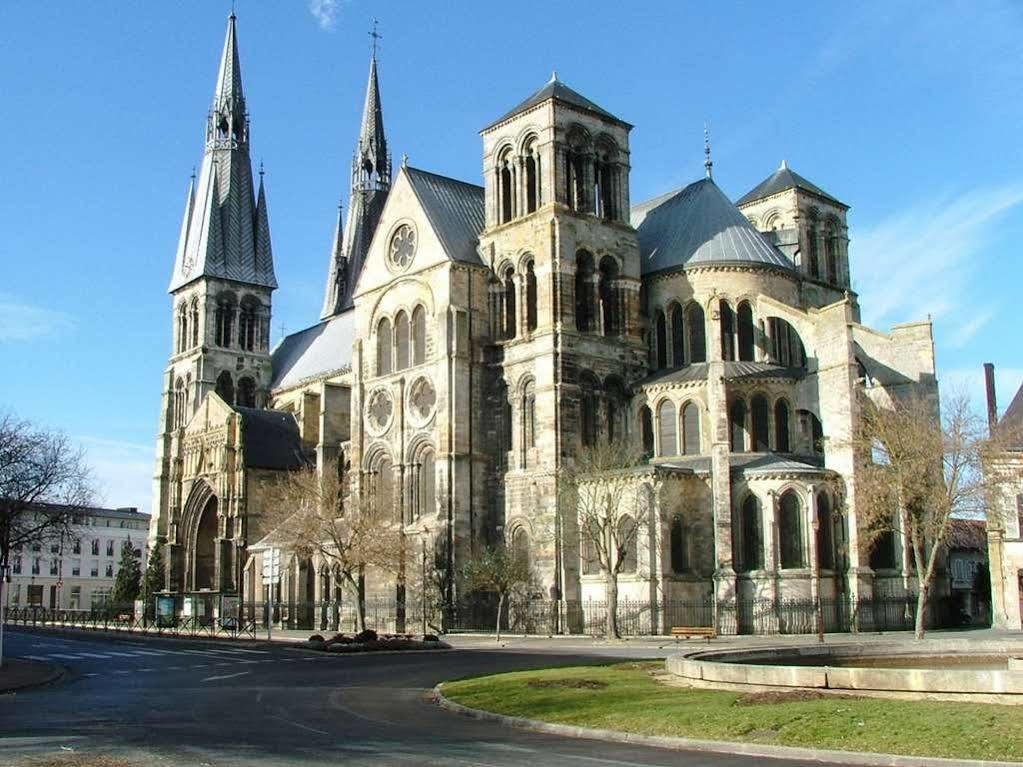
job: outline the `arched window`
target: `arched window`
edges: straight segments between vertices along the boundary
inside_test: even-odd
[[[776,317],[770,317],[768,321],[771,355],[775,362],[785,367],[805,367],[806,359],[804,346],[797,332],[786,320]]]
[[[516,558],[525,563],[527,570],[530,566],[531,550],[529,534],[525,528],[520,526],[514,532],[512,536],[511,545],[512,551]]]
[[[186,413],[186,402],[185,385],[183,379],[178,378],[176,382],[172,398],[172,424],[174,428],[178,428],[183,427]]]
[[[531,137],[524,145],[524,152],[525,158],[524,163],[526,190],[526,213],[531,213],[536,211],[541,203],[540,175],[539,171],[540,159],[535,137]]]
[[[701,451],[700,417],[699,406],[694,402],[687,402],[683,408],[682,413],[683,443],[683,453],[687,455],[699,455]]]
[[[598,402],[596,390],[599,385],[590,373],[584,373],[581,377],[581,398],[580,402],[581,412],[581,437],[583,446],[593,446],[597,443],[598,421]]]
[[[412,363],[415,365],[421,364],[425,361],[426,353],[426,324],[425,311],[422,306],[417,306],[412,313],[412,327],[411,331],[412,339]]]
[[[616,163],[617,151],[612,141],[605,136],[598,143],[595,154],[594,169],[594,201],[597,206],[596,213],[605,220],[613,220],[618,216],[615,202],[617,169]]]
[[[685,364],[684,353],[685,335],[683,313],[682,308],[676,303],[670,307],[669,311],[671,330],[671,350],[672,358],[671,363],[673,367],[680,367]]]
[[[823,430],[821,422],[817,416],[810,411],[802,411],[804,422],[804,433],[808,433],[810,440],[810,447],[812,452],[819,455],[824,455],[824,447]]]
[[[744,401],[740,400],[736,400],[732,405],[729,412],[730,428],[730,447],[731,451],[736,453],[745,451],[745,429],[746,407]]]
[[[800,568],[804,566],[802,519],[802,504],[794,491],[789,490],[782,495],[779,502],[778,512],[779,516],[778,523],[779,537],[780,565],[782,569]]]
[[[672,456],[678,453],[677,439],[677,431],[676,410],[674,405],[671,401],[665,400],[658,407],[659,456]]]
[[[828,493],[820,493],[816,498],[818,527],[817,536],[817,544],[818,564],[820,568],[830,570],[835,568],[835,519],[832,513],[832,505]]]
[[[814,228],[810,226],[807,231],[808,245],[808,271],[810,275],[815,278],[820,278],[819,250],[818,235]]]
[[[388,519],[396,519],[399,510],[396,501],[396,490],[392,463],[389,457],[381,456],[378,461],[373,476],[373,496],[372,503],[376,504],[381,514]]]
[[[686,309],[686,324],[688,328],[689,340],[689,353],[688,362],[693,363],[706,362],[706,333],[704,312],[701,306],[694,301],[689,304]]]
[[[233,297],[229,293],[218,297],[217,306],[215,314],[215,328],[216,344],[224,348],[230,348],[233,344],[233,327],[235,312],[235,303]]]
[[[637,567],[638,530],[635,522],[630,515],[623,515],[618,521],[618,533],[617,538],[618,556],[622,564],[619,572],[626,574],[636,573]]]
[[[256,389],[254,380],[247,377],[243,377],[238,381],[237,394],[237,405],[244,407],[254,408],[256,405]]]
[[[527,329],[531,332],[536,329],[538,320],[537,295],[537,279],[535,273],[534,261],[530,260],[526,263],[525,284],[525,289],[526,319]]]
[[[231,375],[228,371],[222,371],[217,379],[215,390],[218,395],[229,405],[234,405],[234,387]]]
[[[624,387],[619,379],[612,377],[605,382],[606,403],[607,407],[606,414],[606,429],[609,442],[613,442],[622,437],[626,432],[625,417],[625,405],[627,398]]]
[[[786,453],[791,451],[789,428],[789,418],[790,416],[789,407],[785,400],[780,399],[776,402],[774,410],[775,432],[775,448],[777,452]]]
[[[524,449],[535,447],[536,432],[535,413],[535,384],[530,380],[523,388],[522,400],[521,401],[523,435],[522,444]],[[523,458],[523,463],[525,463],[525,452]]]
[[[593,329],[593,320],[594,316],[593,305],[592,280],[594,271],[594,264],[592,255],[584,250],[577,252],[576,261],[575,288],[576,314],[576,326],[578,331],[588,331]]]
[[[689,569],[688,542],[686,538],[685,526],[681,515],[675,515],[672,520],[670,530],[670,559],[672,572],[678,574],[687,573]]]
[[[392,372],[392,341],[391,324],[389,319],[385,317],[380,320],[377,327],[376,359],[377,375],[385,375]]]
[[[729,304],[724,300],[719,301],[719,308],[721,343],[721,352],[723,361],[735,361],[735,320],[734,313]]]
[[[893,530],[886,530],[878,534],[872,542],[870,550],[869,561],[870,567],[874,570],[898,570],[899,563],[897,533]]]
[[[643,451],[645,455],[652,455],[654,451],[654,445],[653,422],[651,410],[648,406],[643,405],[640,412],[641,435]]]
[[[566,201],[571,209],[582,212],[587,212],[591,210],[585,182],[586,172],[585,168],[590,142],[589,136],[584,129],[577,126],[571,129],[567,138],[568,148],[565,153],[566,167]]]
[[[655,314],[655,357],[656,369],[661,370],[667,368],[667,340],[666,323],[664,314],[661,310],[657,310]]]
[[[183,353],[187,347],[188,341],[188,318],[186,305],[182,303],[179,308],[177,314],[176,353]]]
[[[436,475],[433,449],[426,449],[421,453],[417,468],[417,482],[415,504],[415,518],[417,519],[424,515],[434,514],[436,510]]]
[[[199,345],[199,340],[200,336],[199,332],[200,328],[199,315],[199,304],[197,299],[193,298],[190,311],[191,337],[191,345],[193,348]]]
[[[751,305],[746,300],[738,305],[737,317],[738,323],[738,360],[743,361],[754,361],[755,351],[754,328],[753,315]]]
[[[617,297],[618,264],[613,258],[606,256],[600,261],[600,268],[598,292],[600,298],[603,330],[604,336],[611,336],[617,334],[621,328],[621,320]]]
[[[508,266],[504,274],[504,300],[505,298],[504,337],[511,340],[517,336],[516,292],[513,266]]]
[[[512,220],[514,213],[514,171],[511,160],[510,148],[504,151],[498,161],[498,179],[500,194],[500,223],[506,223]]]
[[[735,558],[738,564],[735,571],[744,573],[763,568],[763,537],[760,504],[756,496],[751,494],[746,497],[740,509],[740,535],[736,537],[740,544],[739,556]]]
[[[253,351],[256,347],[258,320],[258,308],[252,299],[248,297],[242,300],[239,316],[239,344],[243,350]]]
[[[825,258],[828,272],[827,277],[830,282],[834,284],[839,284],[837,251],[838,249],[838,238],[833,227],[830,226],[825,236]]]
[[[769,424],[770,412],[767,398],[757,393],[751,400],[751,424],[752,438],[751,451],[756,452],[768,452],[770,448],[769,443]]]
[[[410,364],[410,327],[408,316],[404,311],[399,311],[395,319],[394,328],[396,356],[395,357],[395,370],[399,371],[407,368]]]
[[[581,535],[580,555],[583,575],[594,575],[600,573],[600,559],[592,535],[588,534]]]

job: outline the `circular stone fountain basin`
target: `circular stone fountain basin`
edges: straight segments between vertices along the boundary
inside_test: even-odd
[[[1006,702],[1023,703],[1023,665],[1011,658],[1020,654],[1020,643],[991,640],[950,639],[946,640],[873,642],[766,648],[703,650],[668,657],[666,667],[669,672],[699,685],[738,688],[801,688],[965,696],[977,695],[1006,697]]]

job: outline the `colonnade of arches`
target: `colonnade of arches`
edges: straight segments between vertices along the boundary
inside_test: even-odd
[[[410,315],[404,310],[399,310],[393,320],[389,317],[384,317],[378,320],[376,328],[376,375],[386,375],[426,362],[426,309],[420,305],[414,308]]]
[[[838,565],[845,536],[841,516],[836,513],[836,501],[827,491],[809,493],[815,508],[810,510],[806,493],[789,488],[773,498],[768,510],[770,517],[766,519],[764,505],[759,497],[751,492],[747,493],[738,507],[733,524],[733,567],[738,574],[766,570],[802,569],[810,567],[811,549],[816,553],[818,566],[823,570],[834,570]],[[772,544],[769,549],[764,527],[772,524]],[[814,515],[817,520],[817,531],[814,537]]]
[[[230,405],[252,408],[256,407],[256,393],[257,389],[255,380],[247,375],[239,378],[236,386],[230,372],[225,370],[221,372],[217,379],[215,390],[222,399]]]
[[[583,446],[594,446],[602,437],[612,442],[625,437],[628,431],[628,394],[623,382],[618,376],[608,376],[603,382],[591,371],[585,370],[580,372],[580,435]]]
[[[608,336],[620,335],[626,331],[625,307],[626,303],[625,289],[620,280],[620,267],[618,261],[610,255],[605,255],[597,262],[592,252],[581,248],[575,255],[576,267],[574,284],[576,329],[581,332],[596,332]]]
[[[374,447],[365,463],[364,478],[364,503],[375,504],[378,511],[402,524],[413,524],[425,515],[435,513],[437,506],[436,454],[433,446],[425,441],[419,441],[408,450],[406,462],[396,465],[387,449],[383,446]]]
[[[841,235],[841,225],[835,215],[830,215],[822,220],[816,209],[811,209],[807,214],[806,237],[806,273],[810,276],[839,286],[848,285],[847,277],[842,266],[844,241]]]
[[[669,399],[663,399],[656,406],[656,431],[654,413],[649,406],[643,405],[640,409],[641,437],[644,454],[665,457],[679,455],[698,455],[702,453],[701,406],[696,400],[690,399],[677,408],[676,403]]]
[[[497,195],[498,223],[507,223],[518,217],[535,212],[543,203],[542,164],[538,139],[535,134],[529,134],[519,144],[517,149],[511,145],[505,145],[497,151],[494,170]]]
[[[237,348],[246,351],[267,351],[269,344],[269,312],[253,295],[245,295],[239,300],[233,291],[223,291],[216,296],[213,317],[213,344],[222,348]],[[205,332],[200,332],[204,324],[198,296],[194,296],[189,300],[183,300],[175,311],[174,353],[181,353],[206,342]]]
[[[592,214],[609,221],[624,221],[627,213],[627,191],[624,187],[628,179],[617,142],[608,134],[600,134],[594,139],[583,126],[575,125],[568,130],[566,144],[561,151],[564,164],[561,193],[566,204],[575,211]]]
[[[491,280],[489,295],[492,323],[492,337],[498,340],[510,340],[535,330],[538,322],[538,305],[537,278],[535,272],[535,261],[530,255],[521,259],[519,270],[512,263],[506,263],[499,267],[496,277]]]
[[[517,452],[515,462],[519,468],[526,468],[532,464],[532,449],[536,447],[537,430],[536,413],[536,389],[535,380],[530,376],[526,376],[518,384],[514,392],[510,392],[506,383],[502,379],[496,382],[494,390],[494,399],[500,407],[496,423],[497,432],[498,458],[502,464],[507,462],[507,457],[513,450]]]

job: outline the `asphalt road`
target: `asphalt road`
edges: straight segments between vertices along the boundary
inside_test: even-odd
[[[337,656],[262,644],[199,642],[158,638],[79,638],[8,630],[5,650],[11,655],[60,662],[70,673],[61,683],[0,697],[0,765],[30,765],[39,757],[73,753],[117,755],[140,765],[374,765],[423,765],[501,767],[515,765],[573,767],[633,767],[639,765],[685,765],[689,767],[763,767],[764,759],[659,749],[543,735],[450,714],[429,703],[424,696],[437,682],[474,674],[606,660],[609,654],[570,654],[567,648],[543,653],[471,649],[425,654]],[[811,763],[779,760],[769,764],[790,767]]]

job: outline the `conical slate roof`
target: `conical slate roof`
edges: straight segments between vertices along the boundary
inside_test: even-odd
[[[596,104],[562,82],[554,74],[545,85],[511,110],[485,128],[486,130],[502,122],[547,100],[552,99],[584,111],[592,113],[624,125],[629,125],[622,120]]]
[[[784,160],[777,170],[736,202],[736,205],[741,205],[770,196],[789,189],[796,188],[806,191],[840,206],[844,208],[848,207],[813,183],[790,169]]]
[[[710,177],[636,206],[632,209],[631,222],[637,233],[640,247],[641,270],[644,274],[699,265],[738,263],[756,264],[792,270],[793,263],[766,240],[730,201]]]

